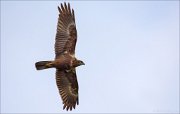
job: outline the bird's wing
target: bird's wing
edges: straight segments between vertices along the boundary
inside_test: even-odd
[[[64,5],[62,3],[60,8],[58,5],[59,14],[60,13],[59,15],[57,27],[57,30],[55,42],[55,50],[56,58],[64,52],[66,51],[70,53],[70,54],[74,54],[75,53],[75,49],[77,38],[77,32],[75,22],[75,17],[73,8],[71,12],[70,4],[68,2],[68,7],[65,2]]]
[[[67,110],[70,109],[71,111],[73,107],[75,110],[76,103],[77,105],[79,104],[78,97],[78,84],[76,74],[75,68],[72,69],[67,71],[61,71],[57,69],[56,72],[56,83],[59,90],[59,92],[63,101],[64,107],[62,108]]]

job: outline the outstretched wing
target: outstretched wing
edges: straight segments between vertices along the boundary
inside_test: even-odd
[[[77,32],[75,22],[75,17],[73,8],[71,12],[70,4],[68,2],[68,7],[65,2],[63,7],[63,5],[62,3],[60,8],[58,5],[59,14],[60,12],[58,20],[57,29],[55,44],[55,50],[56,58],[61,54],[66,51],[70,53],[70,54],[74,54],[75,53],[75,49],[77,38]]]
[[[75,110],[76,102],[78,106],[79,103],[78,98],[78,84],[76,74],[75,68],[72,69],[67,71],[61,71],[57,69],[56,72],[56,83],[59,90],[59,92],[63,101],[64,107],[62,108],[67,110],[70,109],[71,111],[73,107]]]

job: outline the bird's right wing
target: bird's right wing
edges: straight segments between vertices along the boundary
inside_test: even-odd
[[[61,7],[58,7],[59,13],[60,13],[59,16],[58,20],[57,29],[55,44],[55,50],[56,58],[64,52],[66,51],[70,53],[70,54],[74,54],[75,53],[75,49],[77,38],[77,32],[75,22],[74,10],[72,8],[72,12],[70,6],[69,2],[68,5],[68,7],[65,2],[63,7],[63,4],[61,4]]]

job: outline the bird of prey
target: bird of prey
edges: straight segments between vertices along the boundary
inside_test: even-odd
[[[57,31],[55,41],[55,59],[51,61],[40,61],[35,63],[35,66],[37,70],[41,70],[51,68],[56,68],[56,82],[59,92],[60,95],[64,105],[63,108],[64,109],[68,110],[74,108],[74,110],[77,103],[77,105],[79,104],[78,91],[78,84],[76,74],[76,67],[80,66],[81,65],[85,65],[83,61],[79,60],[75,57],[75,49],[77,38],[77,32],[76,28],[74,10],[70,8],[70,4],[68,3],[69,4],[64,3],[63,5],[62,2],[60,8],[58,5],[59,16],[57,26]]]

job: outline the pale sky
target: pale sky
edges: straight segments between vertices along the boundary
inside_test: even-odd
[[[77,68],[77,74],[79,86],[79,105],[71,112],[76,113],[80,112],[83,113],[144,113],[179,113],[179,35],[179,1],[85,1],[75,1],[77,2],[70,1],[71,6],[75,11],[75,16],[78,34],[78,39],[76,47],[76,57],[84,61],[86,65]],[[57,6],[64,1],[1,1],[1,113],[56,113],[67,112],[63,109],[62,101],[58,92],[55,80],[55,69],[51,69],[40,71],[36,71],[34,63],[41,60],[50,60],[54,59],[54,45],[56,30],[58,14]]]

